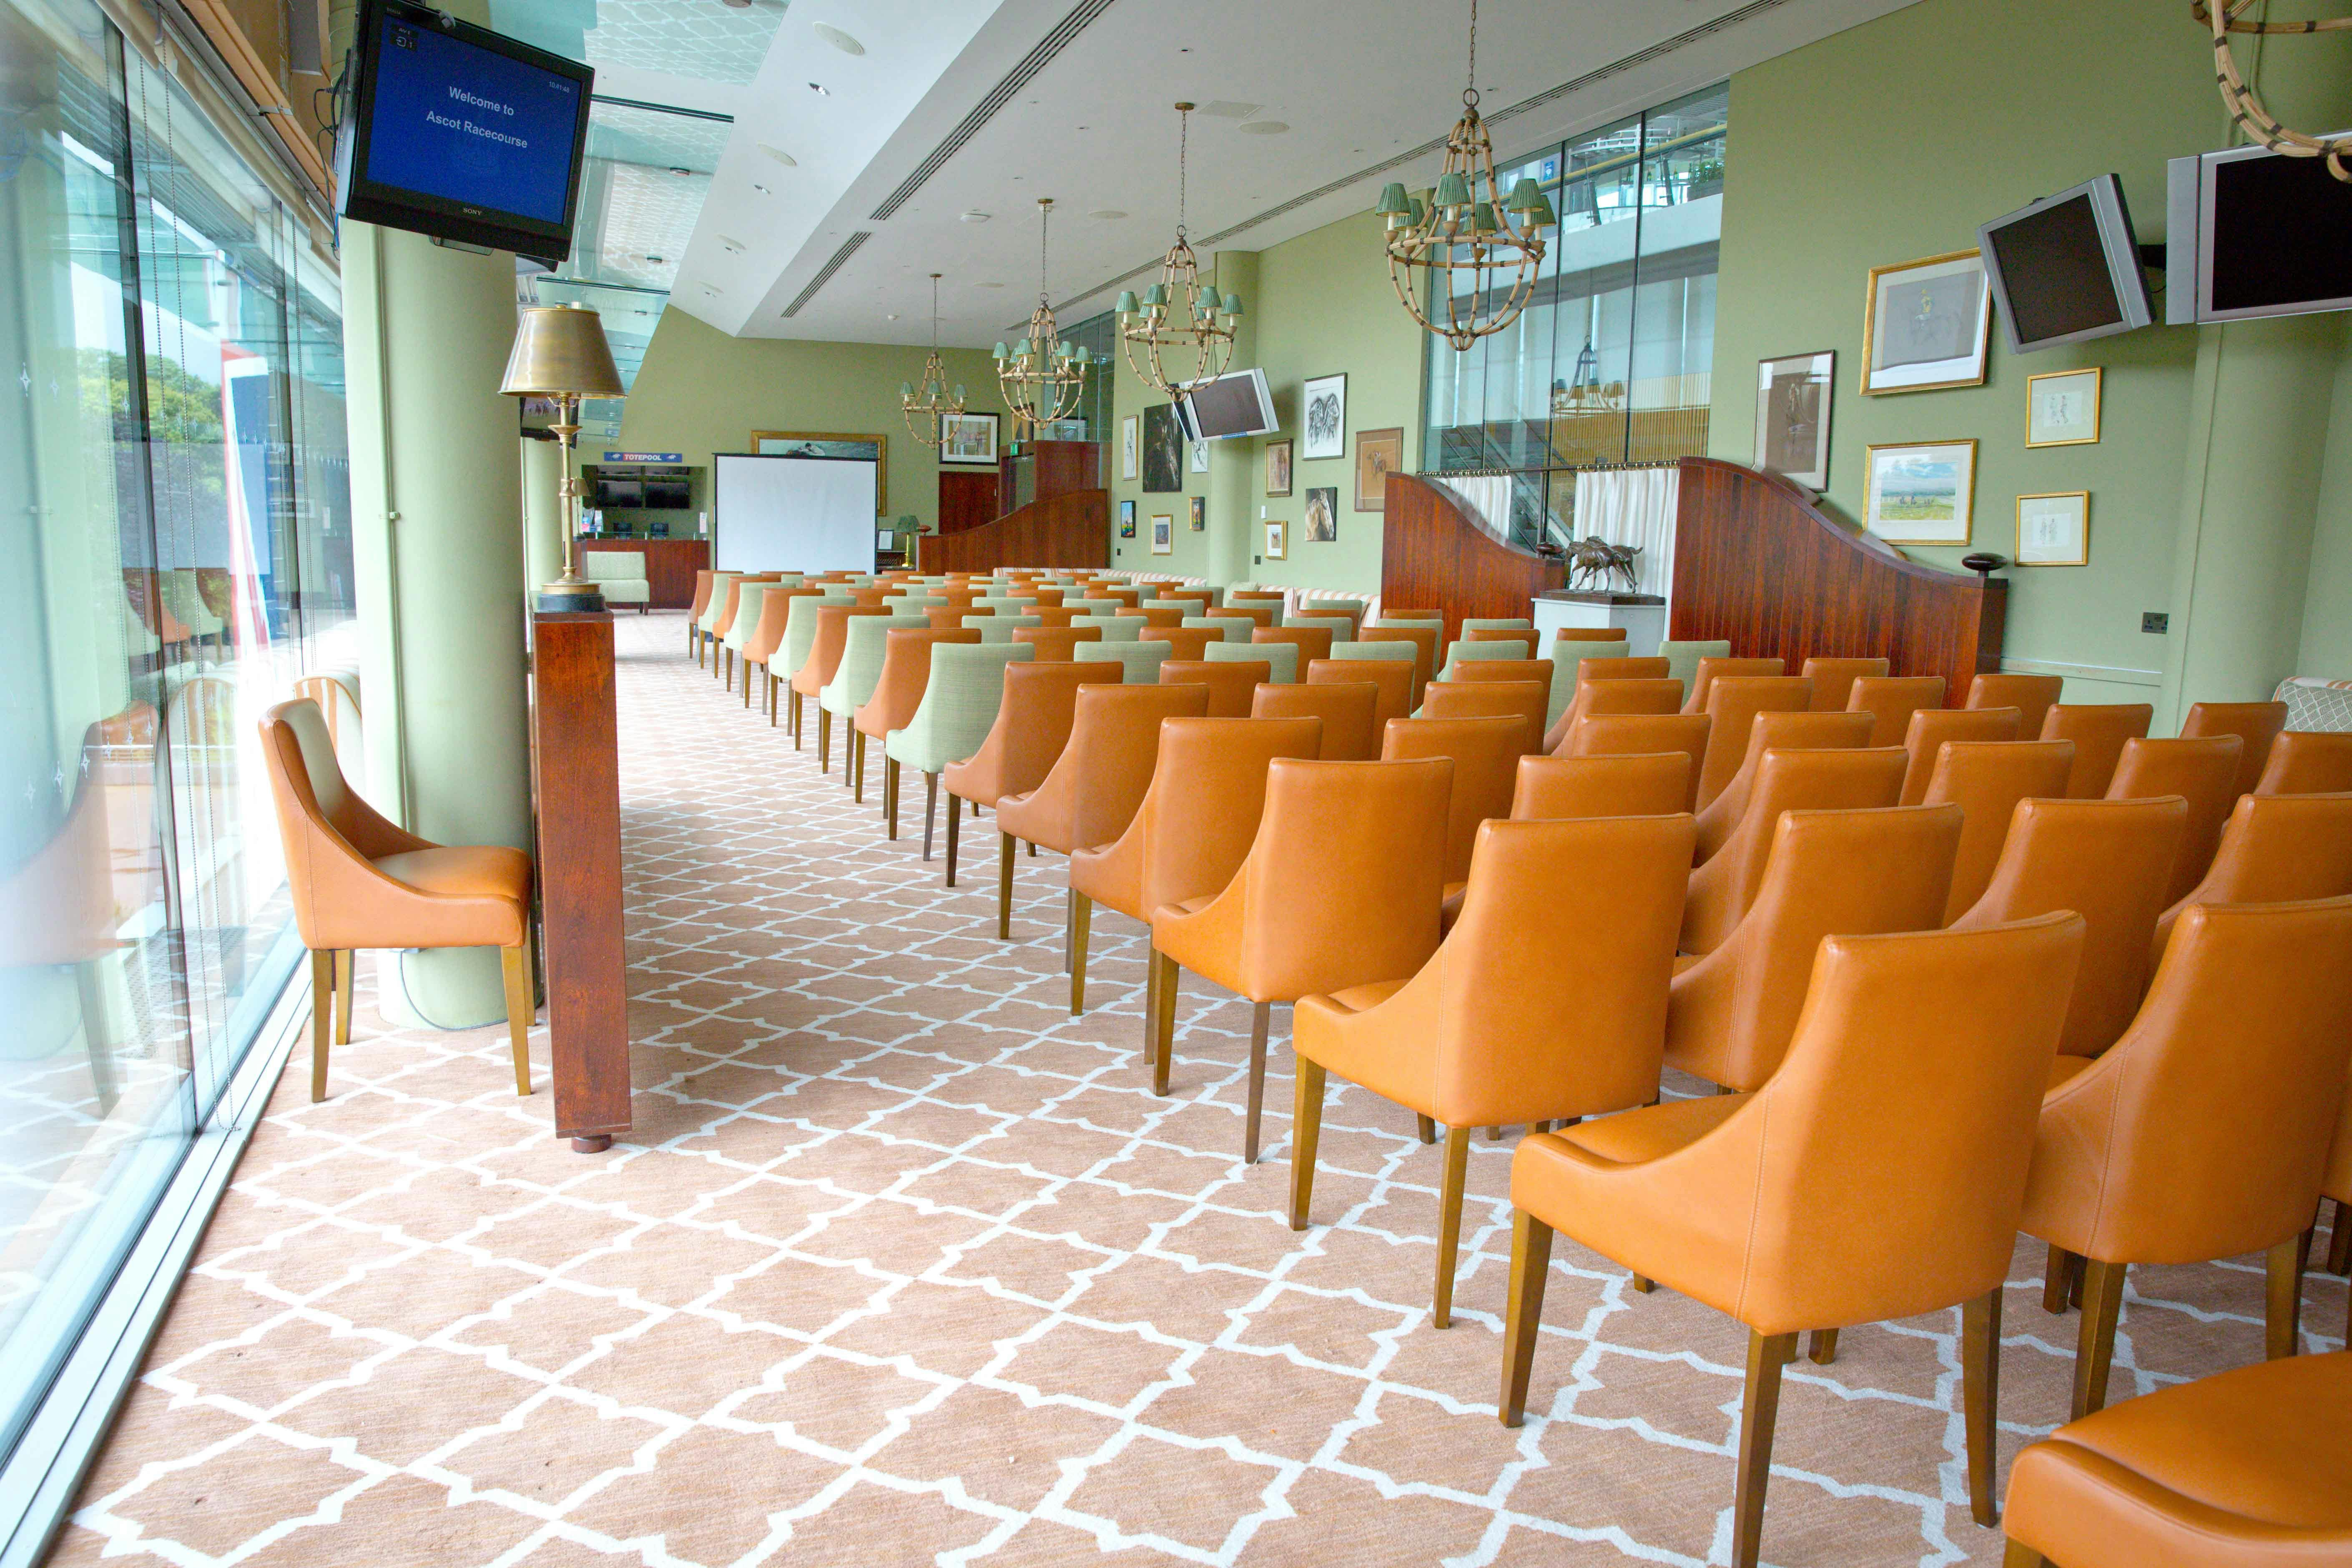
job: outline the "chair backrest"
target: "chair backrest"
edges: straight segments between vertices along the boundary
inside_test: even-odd
[[[1315,608],[1286,616],[1285,628],[1320,629],[1328,632],[1334,642],[1353,640],[1358,624],[1357,618],[1351,616],[1324,613],[1319,605]]]
[[[1808,710],[1759,712],[1750,722],[1746,753],[1731,779],[1696,817],[1697,857],[1701,862],[1715,854],[1730,835],[1748,805],[1759,760],[1766,750],[1855,749],[1867,745],[1872,727],[1870,715]]]
[[[1594,656],[1577,647],[1580,657],[1576,665],[1575,682],[1614,679],[1648,679],[1660,680],[1672,679],[1670,661],[1661,657]]]
[[[984,643],[977,645],[945,645],[933,649],[929,677],[919,709],[907,727],[914,764],[931,773],[975,755],[992,734],[1007,685],[1004,670],[1031,660],[1034,650],[1025,645]]]
[[[1509,814],[1516,820],[1626,816],[1656,816],[1686,813],[1692,757],[1681,749],[1658,752],[1576,756],[1529,756],[1519,759]]]
[[[1132,843],[1140,857],[1141,909],[1146,919],[1156,908],[1216,894],[1230,885],[1247,856],[1264,814],[1267,769],[1275,759],[1312,760],[1320,745],[1320,720],[1177,717],[1162,721],[1155,771],[1122,847]]]
[[[1011,643],[1017,641],[1022,630],[1039,628],[1043,624],[1037,617],[1029,616],[995,616],[982,617],[968,617],[962,624],[969,628],[977,629],[982,642]]]
[[[1530,661],[1533,658],[1519,644],[1512,642],[1475,641],[1464,638],[1448,645],[1445,657],[1439,668],[1438,679],[1454,679],[1458,670],[1468,663],[1491,661],[1517,663]]]
[[[777,656],[772,662],[772,672],[785,679],[795,676],[806,662],[814,647],[819,623],[819,613],[827,601],[820,595],[797,595],[787,600],[785,636]]]
[[[1073,658],[1079,662],[1112,662],[1122,665],[1127,683],[1156,683],[1158,667],[1170,657],[1173,651],[1171,644],[1138,641],[1105,641],[1077,644],[1073,650]]]
[[[1145,631],[1160,627],[1172,628],[1181,626],[1191,605],[1151,604],[1141,605],[1134,613],[1142,617]]]
[[[922,617],[882,616],[853,618],[847,625],[842,656],[824,695],[831,710],[850,713],[871,699],[880,677],[887,645],[887,638],[893,631],[930,630]]]
[[[1959,809],[1949,805],[1882,809],[1794,811],[1780,817],[1752,906],[1729,938],[1676,977],[1670,998],[1666,1056],[1674,1065],[1726,1087],[1752,1090],[1773,1076],[1797,1025],[1818,947],[1824,936],[1937,929],[1959,826]],[[1805,753],[1846,758],[1866,752]]]
[[[1264,646],[1287,643],[1297,648],[1296,662],[1300,668],[1310,659],[1328,658],[1334,638],[1328,627],[1303,627],[1286,625],[1279,626],[1259,628],[1252,633],[1253,645]]]
[[[1562,745],[1584,718],[1595,716],[1633,714],[1664,715],[1684,711],[1681,682],[1672,679],[1633,678],[1580,682],[1561,721]]]
[[[764,613],[764,602],[772,585],[764,582],[739,581],[735,587],[736,604],[728,629],[720,639],[721,645],[740,653],[746,648]]]
[[[793,679],[793,689],[814,696],[832,682],[846,648],[848,626],[853,620],[864,618],[892,618],[878,605],[844,605],[825,604],[818,609],[815,634],[807,658]]]
[[[1388,619],[1378,619],[1366,624],[1359,632],[1356,640],[1362,642],[1402,642],[1410,644],[1415,651],[1417,689],[1434,677],[1443,625],[1402,624]]]
[[[942,645],[978,646],[980,633],[970,628],[893,627],[886,633],[883,662],[871,696],[856,713],[856,722],[866,733],[886,733],[907,725],[919,709],[928,685],[934,649]]]
[[[1532,680],[1433,680],[1426,689],[1419,718],[1456,718],[1507,715],[1518,717],[1523,722],[1521,751],[1534,754],[1541,752],[1547,693],[1542,684]]]
[[[1909,758],[1901,804],[1915,805],[1923,801],[1942,745],[1948,742],[2014,742],[2023,738],[2021,711],[2012,708],[1953,709],[1939,707],[1925,707],[1913,710],[1902,742]]]
[[[368,863],[373,858],[426,847],[426,844],[383,818],[348,787],[336,759],[333,742],[318,705],[306,698],[270,707],[257,725],[277,816],[291,905],[304,944],[316,950],[353,946],[344,936],[354,919],[365,912],[352,904],[390,879]]]
[[[2072,767],[2073,749],[2071,742],[2020,741],[2002,742],[1953,742],[1941,746],[1921,804],[1957,804],[1964,809],[1965,820],[1946,912],[1947,923],[1975,904],[1989,885],[2004,847],[2018,801],[2031,797],[2063,797],[2065,779]]]
[[[695,592],[688,612],[690,621],[698,622],[708,609],[711,595],[712,583],[715,574],[711,569],[697,569]]]
[[[2235,799],[2243,742],[2237,734],[2216,734],[2202,738],[2126,739],[2104,798],[2115,801],[2178,795],[2188,802],[2188,818],[2160,909],[2186,897],[2206,876]]]
[[[1389,762],[1308,762],[1282,759],[1269,764],[1265,816],[1242,870],[1223,897],[1241,896],[1243,990],[1255,1000],[1279,1000],[1413,975],[1434,951],[1439,932],[1444,847],[1449,812],[1452,763],[1442,759]]]
[[[1160,664],[1158,677],[1161,684],[1194,683],[1207,687],[1211,692],[1205,716],[1214,719],[1247,719],[1251,714],[1255,689],[1271,678],[1271,666],[1265,661],[1181,660],[1171,658]],[[1319,719],[1317,741],[1319,748]]]
[[[2099,798],[2105,795],[2127,739],[2147,737],[2153,717],[2152,704],[2057,705],[2048,709],[2039,738],[2045,740],[2070,740],[2075,743],[2075,754],[2065,794],[2074,798]]]
[[[1370,682],[1379,691],[1373,721],[1373,735],[1378,736],[1388,721],[1406,716],[1412,709],[1412,668],[1409,661],[1402,659],[1331,658],[1310,661],[1307,671],[1306,685]],[[1356,646],[1351,644],[1335,644],[1335,647]]]
[[[2283,903],[2194,906],[2181,916],[2137,1017],[2104,1058],[2048,1094],[2040,1121],[2045,1146],[2105,1148],[2096,1182],[2032,1183],[2028,1213],[2087,1237],[2090,1256],[2163,1264],[2232,1257],[2282,1244],[2310,1226],[2343,1091],[2352,1028],[2352,898]]]
[[[1528,630],[1533,628],[1533,621],[1527,617],[1466,617],[1460,622],[1461,630],[1465,633],[1475,630],[1499,629],[1504,630]]]
[[[1104,639],[1101,628],[1095,626],[1074,626],[1061,627],[1040,626],[1017,628],[1009,633],[1011,641],[1034,647],[1034,658],[1039,661],[1066,662],[1076,658],[1076,647],[1080,644],[1097,643]]]
[[[1180,623],[1181,628],[1203,630],[1211,634],[1210,639],[1247,644],[1254,624],[1245,618],[1221,615],[1196,614],[1185,616]]]
[[[1250,715],[1255,718],[1318,717],[1322,722],[1320,759],[1328,761],[1370,761],[1378,754],[1380,733],[1376,718],[1381,690],[1370,680],[1314,683],[1263,684],[1255,691]]]
[[[1558,718],[1565,701],[1555,701],[1553,689],[1558,668],[1549,658],[1533,658],[1522,659],[1475,659],[1454,664],[1445,679],[1455,683],[1484,680],[1503,682],[1526,681],[1542,686],[1545,695],[1543,726],[1546,731]]]
[[[713,633],[719,625],[721,613],[725,608],[734,582],[741,573],[713,572],[709,582],[708,595],[695,621],[697,627],[705,634]]]
[[[1660,642],[1656,654],[1668,659],[1667,678],[1678,680],[1686,693],[1695,686],[1699,664],[1703,658],[1731,657],[1731,645],[1727,639],[1667,640]]]
[[[1709,683],[1705,700],[1697,709],[1713,716],[1706,755],[1702,762],[1696,805],[1702,813],[1728,784],[1744,759],[1754,716],[1763,711],[1805,711],[1811,708],[1811,685],[1802,677],[1717,675]]]
[[[1090,684],[1123,684],[1123,669],[1119,664],[1033,662],[1006,665],[1002,703],[986,739],[972,759],[974,764],[992,763],[992,781],[1001,795],[1027,794],[1041,785],[1067,744],[1080,689]]]
[[[1218,616],[1248,620],[1254,628],[1276,626],[1281,623],[1281,605],[1277,603],[1252,602],[1230,597],[1213,613]]]
[[[1482,822],[1511,816],[1517,763],[1521,756],[1517,721],[1510,717],[1455,719],[1402,718],[1391,721],[1383,731],[1380,756],[1386,761],[1444,757],[1454,763],[1443,879],[1449,884],[1462,882],[1469,874],[1474,844]]]
[[[2272,745],[2284,731],[2287,717],[2286,704],[2277,701],[2231,703],[2200,702],[2191,705],[2178,731],[2181,738],[2193,739],[2233,734],[2242,740],[2241,763],[2232,796],[2256,789],[2264,771]]]
[[[1166,643],[1171,650],[1168,657],[1186,660],[1199,660],[1208,642],[1223,640],[1220,632],[1208,628],[1192,627],[1177,625],[1154,625],[1146,626],[1140,635],[1140,641]]]
[[[1706,952],[1724,942],[1747,914],[1763,883],[1779,819],[1788,811],[1892,808],[1898,795],[1904,763],[1901,748],[1767,751],[1760,758],[1748,808],[1721,848],[1693,872],[1682,942],[1685,952]],[[1949,854],[1937,889],[1938,915],[1948,889]]]
[[[1807,658],[1799,673],[1813,681],[1812,706],[1816,711],[1841,711],[1846,709],[1853,683],[1859,679],[1885,677],[1889,671],[1889,659],[1883,658]]]
[[[1460,641],[1470,644],[1489,643],[1507,644],[1521,650],[1517,657],[1530,658],[1538,657],[1540,634],[1531,627],[1523,629],[1485,628],[1465,628]]]
[[[1589,758],[1675,752],[1688,758],[1683,775],[1684,800],[1679,809],[1688,811],[1695,807],[1698,773],[1713,721],[1709,715],[1664,711],[1638,713],[1593,713],[1575,720],[1553,755],[1563,758]]]
[[[1726,655],[1700,657],[1696,662],[1695,675],[1687,684],[1685,711],[1706,711],[1711,688],[1716,680],[1727,678],[1779,678],[1784,675],[1785,662],[1780,658],[1736,658]],[[1674,665],[1670,656],[1670,670]]]
[[[625,582],[643,581],[646,577],[646,557],[643,552],[615,551],[582,551],[583,577],[594,582],[614,581]]]
[[[2242,795],[2233,808],[2208,871],[2198,885],[2158,916],[2151,942],[2151,964],[2159,958],[2182,911],[2194,905],[2286,902],[2352,894],[2352,792],[2327,795]]]
[[[1942,705],[1947,687],[1941,676],[1894,677],[1864,677],[1853,680],[1846,706],[1850,710],[1872,713],[1874,720],[1872,746],[1901,745],[1908,732],[1911,715],[1920,710]]]
[[[1207,690],[1195,685],[1092,685],[1076,687],[1066,742],[1026,805],[1049,819],[1066,823],[1069,841],[1057,847],[1066,852],[1111,844],[1126,834],[1155,772],[1162,721],[1203,717]]]
[[[816,596],[818,590],[805,587],[779,585],[769,588],[761,596],[760,621],[746,640],[741,653],[748,661],[768,667],[772,674],[785,673],[776,668],[780,650],[784,646],[792,603],[798,598]]]
[[[1138,641],[1146,623],[1140,615],[1121,614],[1118,615],[1090,615],[1075,616],[1071,624],[1076,626],[1098,628],[1104,641]]]
[[[1206,660],[1266,664],[1270,669],[1270,679],[1276,683],[1289,683],[1298,680],[1302,664],[1298,645],[1285,642],[1266,643],[1213,643],[1203,650]]]
[[[2150,942],[2186,825],[2187,806],[2176,796],[2151,799],[2085,801],[2033,797],[2017,802],[2000,858],[1982,896],[1950,924],[1969,929],[2004,923],[2059,910],[2074,910],[2086,921],[2084,950],[2059,1049],[2070,1056],[2095,1057],[2107,1049],[2124,1031],[2140,1003],[2150,970]]]
[[[1963,705],[1970,709],[2014,707],[2021,710],[2020,738],[2030,740],[2040,738],[2048,710],[2061,700],[2063,683],[2063,677],[2028,674],[1979,673],[1972,677]]]
[[[2255,793],[2271,795],[2352,792],[2352,731],[2284,731],[2274,740]]]

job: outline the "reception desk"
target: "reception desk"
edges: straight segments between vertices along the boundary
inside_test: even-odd
[[[581,539],[577,542],[580,552],[633,552],[644,554],[650,595],[647,606],[658,609],[683,609],[691,607],[698,572],[710,566],[710,542],[700,538],[614,538]]]

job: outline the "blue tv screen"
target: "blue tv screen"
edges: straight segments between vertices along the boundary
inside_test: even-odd
[[[593,81],[591,68],[403,0],[376,0],[362,21],[355,95],[340,159],[341,207],[347,216],[551,260],[569,251]]]

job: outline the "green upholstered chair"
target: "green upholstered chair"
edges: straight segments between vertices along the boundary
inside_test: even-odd
[[[1251,627],[1243,618],[1225,616],[1186,616],[1180,624],[1185,627],[1215,630],[1223,642],[1247,644]]]
[[[845,749],[845,782],[852,789],[854,800],[861,804],[866,737],[852,722],[856,710],[871,699],[880,676],[889,630],[921,629],[929,624],[922,615],[856,617],[847,622],[844,651],[834,679],[821,689],[818,699],[821,727],[829,727],[830,719],[837,716],[843,721]]]
[[[1079,615],[1109,616],[1117,613],[1124,607],[1117,599],[1090,599],[1066,600],[1063,607]]]
[[[1014,641],[1013,634],[1016,628],[1039,626],[1044,623],[1042,617],[1034,615],[1015,616],[999,614],[972,619],[964,623],[968,628],[979,630],[982,644],[1009,644]]]
[[[1129,584],[1138,592],[1139,603],[1150,602],[1158,598],[1161,585],[1156,582],[1136,581]]]
[[[1159,679],[1159,666],[1173,652],[1173,645],[1166,642],[1120,641],[1107,640],[1099,642],[1079,642],[1072,649],[1076,661],[1118,662],[1124,666],[1124,679],[1127,684],[1156,683]]]
[[[696,638],[698,665],[706,652],[716,652],[709,646],[715,637],[715,628],[723,611],[730,584],[744,574],[736,572],[714,572],[711,581],[711,592],[703,615],[696,621]]]
[[[769,588],[774,584],[745,582],[737,588],[738,605],[737,613],[728,631],[719,640],[719,647],[729,654],[728,670],[730,674],[751,634],[756,627],[761,610],[761,601]],[[749,688],[750,673],[746,665],[743,674],[746,691]]]
[[[1460,624],[1461,630],[1466,632],[1472,630],[1533,630],[1532,620],[1523,617],[1508,618],[1465,618]]]
[[[1350,617],[1319,615],[1309,611],[1287,616],[1283,623],[1286,627],[1322,628],[1329,631],[1334,642],[1351,639],[1359,623]]]
[[[1103,642],[1137,641],[1148,621],[1142,616],[1097,614],[1073,616],[1070,624],[1076,627],[1095,627],[1100,630]]]
[[[1706,658],[1731,658],[1732,645],[1727,638],[1707,640],[1661,641],[1657,655],[1668,659],[1668,677],[1681,681],[1685,697],[1692,691],[1700,659]]]
[[[1370,609],[1370,600],[1351,598],[1310,601],[1304,606],[1310,614],[1319,608],[1346,614],[1360,624]]]
[[[1484,659],[1516,660],[1525,658],[1525,653],[1522,646],[1512,642],[1472,642],[1458,640],[1449,647],[1447,655],[1437,679],[1451,679],[1454,668],[1459,661]]]
[[[1547,732],[1557,724],[1572,700],[1579,675],[1579,662],[1584,658],[1626,658],[1629,645],[1622,639],[1613,641],[1555,642],[1549,656],[1554,668],[1546,727]]]
[[[932,649],[929,671],[922,700],[906,729],[892,731],[885,740],[885,757],[925,774],[924,860],[930,858],[940,775],[949,764],[968,760],[978,752],[992,728],[1003,699],[1004,665],[1034,658],[1032,646],[1011,643],[941,644]]]
[[[1297,683],[1301,678],[1299,645],[1293,643],[1215,642],[1208,644],[1202,651],[1208,660],[1245,662],[1261,659],[1269,664],[1271,682],[1280,684]]]
[[[1354,641],[1334,640],[1329,657],[1333,658],[1347,658],[1389,660],[1417,666],[1416,650],[1412,643],[1390,641]]]
[[[835,602],[828,595],[801,595],[790,600],[783,639],[768,668],[770,683],[788,682],[806,662],[813,649],[817,627],[817,610],[829,603],[846,603],[846,598]],[[803,740],[803,714],[802,693],[792,691],[789,705],[789,727],[795,749],[799,749]],[[777,696],[772,689],[769,700],[772,705]]]

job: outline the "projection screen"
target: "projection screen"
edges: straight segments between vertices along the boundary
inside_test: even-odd
[[[877,485],[877,464],[870,458],[720,454],[714,455],[713,568],[723,571],[872,572],[876,561]]]

